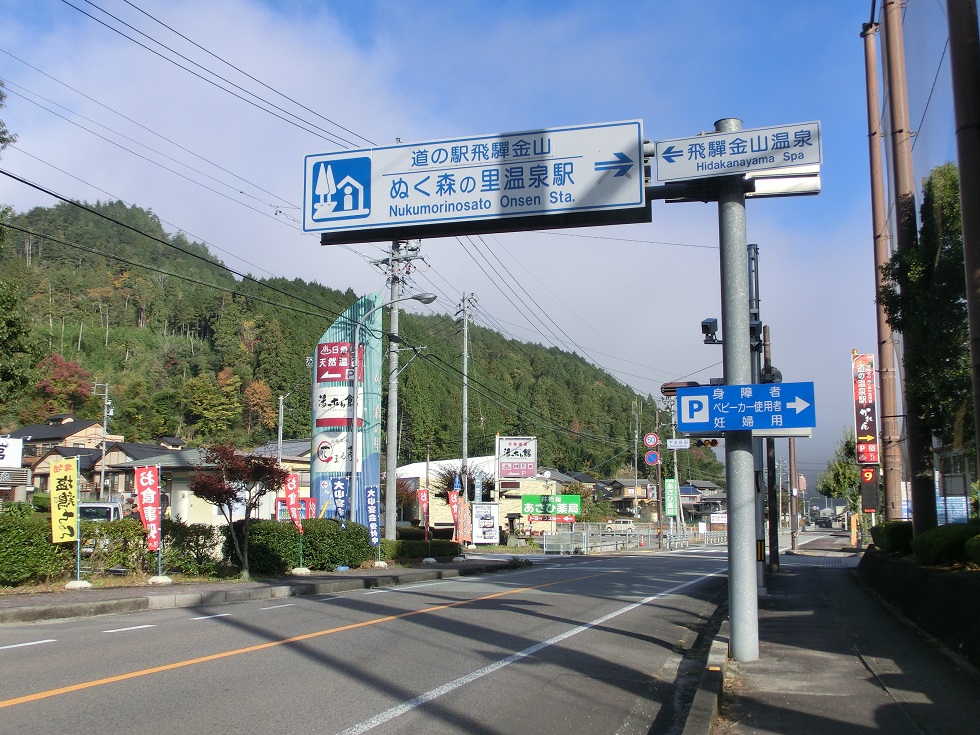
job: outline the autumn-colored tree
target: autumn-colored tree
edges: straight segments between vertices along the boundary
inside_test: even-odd
[[[257,420],[259,424],[269,429],[277,427],[278,415],[272,400],[271,390],[264,381],[256,380],[249,384],[244,391],[245,406],[248,418],[247,425],[247,430],[251,433],[253,429],[253,421]]]
[[[52,354],[40,362],[37,369],[39,373],[44,376],[37,384],[37,389],[43,398],[45,411],[49,414],[62,413],[71,413],[79,409],[91,395],[93,390],[92,376],[76,362],[67,361],[58,354]]]
[[[230,539],[241,568],[243,579],[250,579],[248,553],[248,545],[251,520],[258,508],[261,498],[270,492],[277,494],[283,488],[288,472],[278,465],[275,458],[241,453],[234,445],[217,443],[206,448],[204,458],[210,467],[199,467],[190,480],[191,492],[204,501],[216,507],[228,525]],[[240,538],[234,524],[236,510],[241,513]]]

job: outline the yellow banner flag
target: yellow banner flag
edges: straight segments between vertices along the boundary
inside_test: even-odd
[[[57,543],[77,541],[78,485],[78,459],[73,457],[59,459],[50,463],[50,494],[52,533],[53,542]]]

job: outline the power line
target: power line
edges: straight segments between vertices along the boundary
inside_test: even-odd
[[[263,82],[242,69],[207,49],[139,7],[129,0],[123,1],[144,15],[217,60],[223,63],[269,90],[282,97],[340,129],[357,137],[372,146],[377,145],[372,141],[326,117],[289,96]]]

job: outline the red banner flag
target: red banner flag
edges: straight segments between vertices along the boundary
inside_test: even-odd
[[[417,491],[419,505],[422,525],[423,524],[425,540],[428,541],[429,527],[429,496],[427,487],[420,487]]]
[[[454,524],[454,536],[453,540],[458,540],[459,526],[459,492],[455,490],[448,492],[448,500]]]
[[[287,475],[285,486],[286,504],[288,513],[291,520],[301,535],[303,532],[299,507],[300,506],[299,493],[299,475],[294,473]]]
[[[159,477],[158,467],[153,466],[135,468],[135,475],[136,497],[142,523],[147,531],[147,549],[151,551],[159,551],[161,538],[161,515]]]

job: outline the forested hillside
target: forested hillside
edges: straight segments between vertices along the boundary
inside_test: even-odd
[[[284,437],[299,438],[310,436],[310,377],[306,362],[322,333],[357,296],[299,280],[259,279],[230,272],[202,245],[165,232],[155,214],[118,202],[79,206],[65,203],[9,216],[2,232],[0,301],[11,304],[8,326],[20,319],[30,331],[32,372],[28,385],[7,390],[0,416],[0,431],[68,411],[85,418],[102,419],[102,398],[93,395],[93,383],[108,384],[114,412],[109,429],[130,441],[149,442],[162,435],[178,436],[191,444],[223,439],[250,447],[276,438],[279,395],[285,395]],[[633,460],[633,400],[642,402],[640,434],[654,429],[655,409],[652,398],[640,399],[609,375],[577,357],[556,349],[510,340],[491,330],[470,328],[469,455],[492,453],[494,434],[538,436],[540,463],[569,470],[592,469],[599,477],[611,477]],[[435,458],[460,456],[462,419],[461,337],[448,316],[403,314],[399,325],[403,346],[426,345],[401,375],[400,392],[400,462],[423,460],[428,446]],[[717,481],[718,462],[706,456],[702,473]]]

